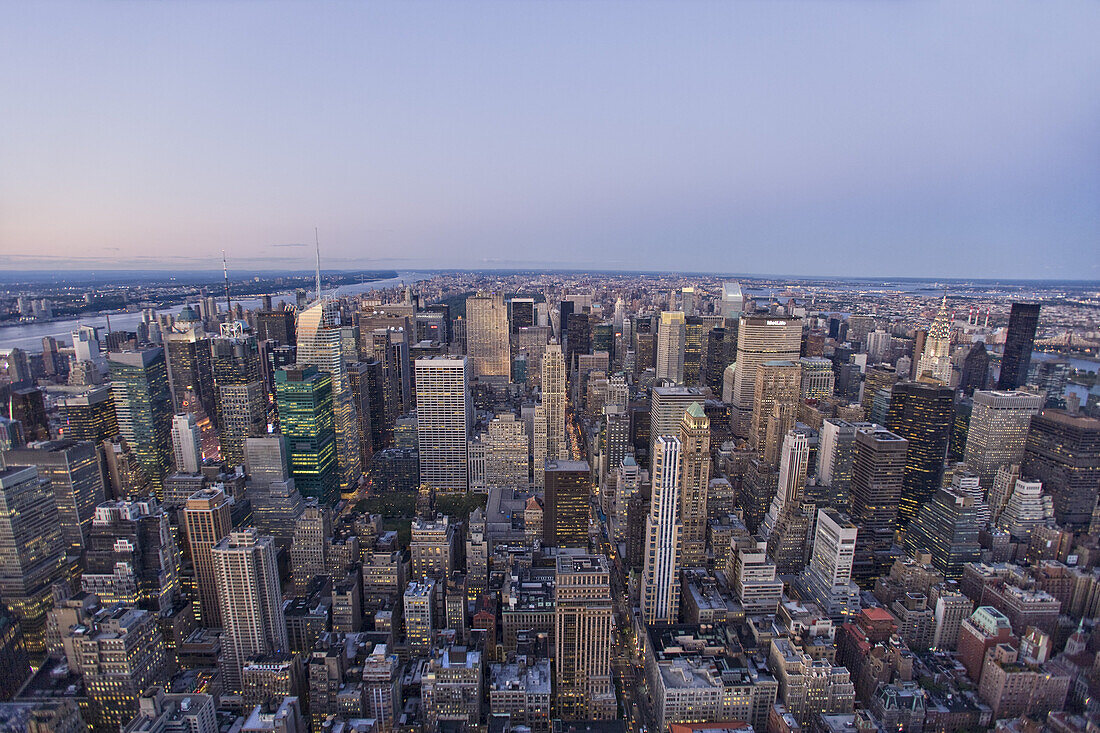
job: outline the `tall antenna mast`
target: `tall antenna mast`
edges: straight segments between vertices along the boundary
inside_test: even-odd
[[[316,255],[316,282],[318,302],[322,301],[321,271],[320,268],[319,232],[317,227],[315,227]]]
[[[227,313],[229,314],[229,318],[232,318],[232,306],[230,296],[230,290],[225,249],[222,250],[223,260],[223,268],[225,293],[227,304]]]

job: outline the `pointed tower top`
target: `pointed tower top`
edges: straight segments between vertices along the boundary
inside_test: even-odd
[[[932,324],[928,334],[930,338],[941,340],[946,340],[950,338],[951,320],[947,310],[946,299],[946,290],[941,303],[941,307]]]
[[[230,297],[230,290],[227,266],[226,253],[224,249],[222,250],[223,260],[223,269],[225,293],[227,304],[227,311],[232,318],[232,305]]]
[[[321,237],[317,230],[317,227],[313,227],[313,239],[317,244],[317,302],[320,303],[321,297]]]
[[[317,302],[321,302],[321,236],[317,231],[317,227],[313,227],[313,238],[317,243]]]

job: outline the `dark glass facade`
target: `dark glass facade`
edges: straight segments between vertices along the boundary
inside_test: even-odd
[[[904,483],[899,510],[900,524],[905,525],[915,518],[920,505],[927,502],[941,486],[945,461],[955,417],[954,390],[943,385],[920,382],[905,382],[894,385],[886,421],[886,428],[909,442]]]
[[[1036,303],[1012,303],[1008,330],[998,383],[998,390],[1013,390],[1026,383],[1040,311],[1040,305]]]

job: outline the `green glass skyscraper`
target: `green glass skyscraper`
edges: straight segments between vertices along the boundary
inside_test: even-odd
[[[302,496],[316,498],[323,504],[333,504],[339,497],[339,478],[336,459],[336,440],[331,377],[326,373],[319,372],[314,366],[278,370],[275,376],[277,402],[281,432],[287,438],[290,472]]]
[[[172,449],[170,435],[173,406],[164,351],[159,347],[138,351],[109,353],[112,393],[119,432],[128,443],[151,481],[158,498],[163,500],[163,478],[172,471]]]

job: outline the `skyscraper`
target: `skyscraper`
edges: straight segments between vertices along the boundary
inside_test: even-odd
[[[1032,416],[1038,413],[1042,405],[1042,398],[1038,395],[1015,391],[988,391],[980,390],[974,392],[972,399],[973,403],[966,440],[965,461],[967,470],[977,475],[983,488],[988,491],[992,486],[998,470],[1001,466],[1017,464],[1022,460]]]
[[[657,368],[656,375],[657,379],[665,379],[679,385],[684,383],[684,371],[686,324],[684,312],[678,311],[663,311],[661,315],[658,333],[657,348]]]
[[[905,477],[908,440],[878,426],[856,429],[851,480],[851,518],[858,528],[854,573],[861,584],[870,583],[890,562],[886,556],[893,541]]]
[[[989,380],[989,371],[990,357],[983,341],[978,341],[972,345],[963,360],[959,381],[958,389],[969,396],[976,390],[986,390]]]
[[[903,525],[915,518],[920,505],[930,500],[941,484],[948,445],[955,416],[954,391],[946,385],[923,382],[905,382],[894,385],[885,427],[908,442],[908,451],[906,459],[905,482],[900,504],[899,517]]]
[[[681,444],[678,438],[670,436],[659,436],[655,443],[650,511],[646,521],[646,545],[643,564],[643,578],[641,592],[641,604],[642,616],[647,625],[677,623],[680,599],[681,527],[679,509],[681,470]]]
[[[1053,497],[1055,517],[1058,523],[1075,530],[1087,529],[1094,513],[1100,488],[1100,419],[1072,415],[1060,410],[1047,409],[1032,417],[1022,467],[1024,476],[1041,481],[1045,490]]]
[[[910,554],[922,550],[930,552],[933,564],[949,579],[961,578],[964,563],[979,561],[981,548],[978,542],[979,519],[978,504],[973,496],[967,495],[955,487],[938,489],[930,502],[921,504],[917,518],[907,527],[905,545]]]
[[[998,382],[998,390],[1014,390],[1027,383],[1027,379],[1040,312],[1040,303],[1012,303],[1008,328]]]
[[[608,562],[606,556],[561,554],[557,557],[555,579],[556,591],[555,634],[556,703],[559,717],[566,720],[594,720],[613,719],[616,709],[616,701],[611,679],[611,659],[613,610]]]
[[[293,541],[290,548],[290,563],[296,595],[307,598],[310,584],[315,577],[327,575],[327,550],[332,538],[332,514],[328,507],[319,505],[314,499],[306,503],[295,525]]]
[[[851,485],[854,444],[857,428],[872,426],[866,423],[852,423],[836,418],[823,420],[818,447],[816,476],[818,485],[832,488],[831,495],[838,497],[846,511],[849,504],[849,493]]]
[[[566,433],[566,366],[560,343],[551,342],[547,346],[542,358],[541,389],[542,403],[545,413],[545,441],[546,445],[543,460],[569,459],[569,449]],[[537,444],[534,452],[537,463],[540,453]]]
[[[751,422],[750,447],[765,457],[765,461],[772,464],[778,459],[778,450],[783,437],[795,425],[799,401],[802,370],[798,362],[783,360],[769,360],[759,365],[756,374]],[[770,446],[768,440],[769,424],[775,421],[770,430],[772,440]]]
[[[110,386],[104,385],[90,388],[81,393],[63,397],[57,401],[61,417],[63,437],[74,440],[86,440],[97,444],[118,434],[118,426]]]
[[[809,566],[800,576],[798,582],[799,591],[803,598],[816,602],[829,617],[836,621],[853,618],[860,609],[859,590],[852,581],[852,573],[858,529],[846,516],[832,509],[818,509],[815,534]]]
[[[304,510],[305,503],[288,470],[288,450],[285,435],[276,434],[265,437],[245,439],[245,467],[248,478],[248,496],[253,510],[253,524],[261,534],[273,537],[277,547],[285,552],[289,550],[298,520]]]
[[[38,469],[33,467],[0,469],[0,596],[19,622],[31,663],[40,664],[46,655],[46,615],[53,602],[52,588],[56,583],[67,581],[65,559],[66,544],[63,538],[56,503],[48,480],[39,476]]]
[[[588,528],[591,512],[589,501],[591,494],[591,473],[589,464],[585,461],[552,460],[546,462],[545,473],[543,543],[550,546],[584,548],[588,547]]]
[[[693,402],[705,403],[705,396],[699,388],[681,387],[655,387],[651,389],[649,422],[651,455],[655,440],[661,436],[679,436],[680,424],[687,409]]]
[[[169,432],[173,411],[164,350],[158,347],[135,352],[110,352],[109,357],[112,382],[112,392],[120,435],[125,438],[151,481],[158,498],[163,498],[163,479],[171,471],[172,453]]]
[[[252,529],[244,529],[225,536],[211,549],[221,610],[223,634],[222,672],[226,690],[242,692],[241,670],[245,662],[253,657],[289,651],[274,544],[272,538],[260,536]]]
[[[24,448],[4,452],[3,459],[9,467],[22,466],[36,466],[41,476],[49,480],[56,504],[63,537],[72,553],[78,554],[82,551],[97,507],[105,498],[105,489],[95,445],[86,441],[61,440],[40,442]]]
[[[609,514],[615,500],[617,473],[623,459],[630,449],[630,436],[629,413],[623,403],[611,403],[604,406],[604,416],[599,439],[600,452],[599,456],[598,479],[601,505],[604,512]]]
[[[329,375],[331,382],[331,396],[335,433],[335,453],[338,469],[339,487],[342,492],[354,492],[362,475],[360,456],[359,428],[354,397],[347,371],[341,338],[339,315],[334,303],[321,299],[300,315],[297,330],[297,362],[299,367],[310,365]]]
[[[528,327],[532,327],[537,325],[535,317],[535,303],[533,298],[513,298],[509,301],[510,309],[510,329],[512,335],[518,335],[521,328]]]
[[[315,367],[310,366],[303,369],[289,368],[276,371],[276,388],[280,430],[287,440],[290,451],[290,472],[303,496],[313,497],[326,504],[334,503],[338,497],[339,481],[337,470],[335,420],[332,405],[332,381],[330,376],[319,372]]]
[[[466,300],[467,332],[467,354],[470,360],[471,377],[502,377],[506,382],[510,375],[510,360],[508,314],[503,295],[480,293]]]
[[[785,434],[779,467],[778,488],[764,522],[763,534],[768,538],[776,530],[783,514],[797,509],[801,504],[804,494],[810,450],[808,438],[804,433],[792,430]]]
[[[703,567],[706,557],[706,532],[708,520],[707,495],[711,472],[710,443],[711,439],[710,422],[699,402],[692,402],[681,419],[679,432],[681,475],[679,482],[679,516],[681,524],[682,567]]]
[[[516,419],[513,413],[497,414],[490,422],[484,439],[486,446],[486,482],[489,487],[512,487],[525,488],[529,483],[529,444],[524,422]]]
[[[384,420],[384,391],[382,365],[377,361],[364,362],[358,360],[347,365],[350,382],[356,407],[357,419],[359,428],[360,456],[361,463],[365,471],[368,466],[374,450],[382,448],[382,428]]]
[[[929,378],[944,385],[949,384],[952,370],[950,358],[951,326],[951,319],[947,309],[945,294],[940,309],[929,330],[919,357],[917,369],[917,379]]]
[[[222,460],[232,467],[242,465],[244,460],[244,442],[247,437],[263,437],[267,432],[267,393],[261,380],[238,384],[227,384],[219,386],[220,431]]]
[[[155,615],[145,610],[118,606],[111,610],[102,612],[90,626],[79,626],[72,631],[72,640],[91,705],[92,728],[97,731],[121,730],[138,712],[138,698],[151,685],[167,682],[166,654]]]
[[[739,318],[744,308],[744,298],[741,287],[740,282],[727,282],[722,284],[722,295],[720,303],[720,309],[721,315],[725,318]]]
[[[437,491],[465,492],[468,488],[467,453],[472,414],[469,387],[470,368],[467,358],[434,357],[415,360],[416,382],[417,430],[420,459],[420,483]]]
[[[781,318],[770,315],[744,315],[739,319],[738,332],[737,357],[734,376],[733,403],[734,429],[738,435],[747,435],[755,404],[755,392],[757,371],[762,364],[769,361],[782,360],[797,362],[800,357],[802,326],[801,318]]]
[[[830,360],[820,357],[804,357],[799,360],[801,372],[800,394],[803,399],[813,399],[817,400],[826,398],[832,395],[835,382],[835,375]]]
[[[80,580],[83,592],[94,593],[105,607],[118,603],[129,606],[138,606],[157,614],[172,610],[181,592],[180,576],[180,555],[166,514],[153,497],[140,501],[116,501],[106,502],[97,507],[86,544],[85,568]]]
[[[179,473],[195,474],[200,472],[203,463],[200,431],[195,421],[194,415],[190,413],[183,413],[173,416],[170,434],[172,443],[175,469]]]
[[[229,533],[232,528],[228,498],[221,489],[213,488],[199,491],[189,498],[184,509],[183,520],[186,527],[189,552],[194,572],[198,598],[198,616],[203,626],[210,628],[222,627],[222,620],[212,550],[215,544]]]

